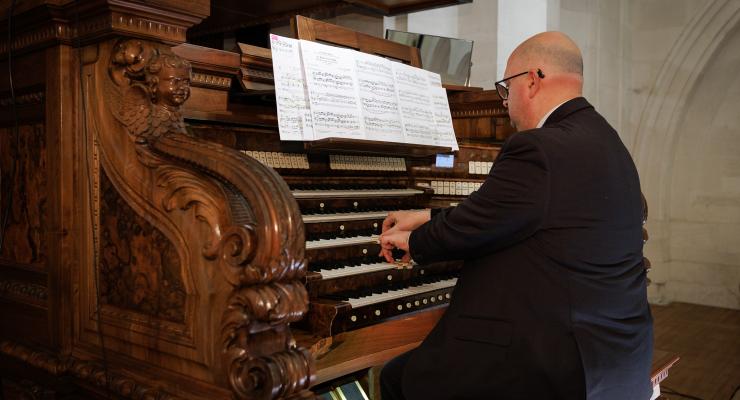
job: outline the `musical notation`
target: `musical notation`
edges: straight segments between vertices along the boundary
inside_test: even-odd
[[[424,89],[428,86],[428,80],[426,76],[415,71],[408,71],[398,70],[395,75],[396,81],[400,84],[404,84]]]
[[[359,82],[359,87],[362,93],[366,93],[374,96],[385,97],[390,97],[395,98],[396,94],[395,87],[392,82],[362,79],[360,77]]]
[[[368,117],[366,116],[364,119],[365,128],[369,131],[386,131],[398,135],[402,135],[402,126],[400,120],[394,118],[388,119],[390,118]]]
[[[314,71],[311,72],[312,80],[315,86],[325,89],[329,89],[342,91],[353,87],[354,83],[352,75],[346,74],[340,74],[323,71]]]
[[[356,63],[358,74],[373,75],[378,77],[393,78],[393,73],[392,69],[385,59],[378,57],[370,56],[374,58],[357,58]]]
[[[310,96],[311,104],[315,106],[324,106],[355,109],[357,108],[357,101],[356,97],[348,94],[344,94],[324,92],[319,92],[313,91]]]
[[[400,109],[404,118],[409,119],[423,120],[432,121],[433,117],[433,113],[429,109],[413,105],[412,106],[406,105],[402,105]]]
[[[428,107],[430,104],[430,97],[427,91],[419,92],[420,91],[399,90],[398,96],[401,103],[409,103],[423,106]]]
[[[364,97],[360,99],[362,103],[362,108],[364,112],[372,114],[389,113],[396,113],[398,109],[398,103],[394,101],[389,101]]]
[[[451,147],[454,151],[458,150],[458,146],[450,113],[449,105],[445,88],[440,87],[429,87],[429,93],[432,99],[434,119],[436,128],[435,143],[440,146]]]
[[[351,131],[355,131],[360,129],[360,120],[355,113],[345,113],[329,111],[315,111],[313,114],[313,123],[316,128],[323,128],[343,130],[348,132]]]

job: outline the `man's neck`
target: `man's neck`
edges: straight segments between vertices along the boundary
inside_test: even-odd
[[[561,93],[563,92],[545,99],[537,106],[537,112],[533,116],[531,123],[532,128],[540,127],[540,122],[544,123],[544,120],[556,109],[561,105],[568,101],[581,96],[580,92]]]

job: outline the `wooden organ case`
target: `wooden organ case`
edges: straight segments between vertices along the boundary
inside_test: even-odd
[[[16,70],[13,92],[6,82],[0,83],[2,192],[0,209],[9,211],[0,258],[0,393],[36,398],[227,399],[313,398],[311,386],[381,363],[417,345],[440,317],[452,291],[457,263],[399,268],[379,261],[373,237],[388,210],[425,208],[433,203],[431,159],[444,148],[328,140],[309,144],[279,142],[269,51],[242,45],[236,53],[183,44],[186,30],[209,14],[209,2],[40,0],[21,3],[12,13],[15,38],[9,43],[0,41],[1,67]],[[326,41],[332,36],[344,45],[383,54],[418,66],[417,50],[303,18],[295,24],[299,36]]]

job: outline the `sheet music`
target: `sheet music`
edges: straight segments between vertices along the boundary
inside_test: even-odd
[[[404,142],[403,128],[399,111],[399,106],[391,61],[384,58],[360,52],[354,52],[357,78],[359,93],[359,97],[365,131],[367,139],[396,142]]]
[[[337,137],[357,139],[365,138],[357,89],[355,67],[355,54],[350,50],[324,45],[309,41],[300,40],[301,52],[304,65],[315,139],[320,139],[328,137]]]
[[[404,131],[404,136],[407,143],[434,145],[434,139],[436,135],[436,127],[432,105],[431,97],[429,93],[429,78],[426,71],[397,62],[392,62],[399,103],[399,108]]]
[[[448,101],[438,74],[373,55],[313,42],[270,35],[280,136],[281,140],[312,140],[332,137],[386,141],[450,147],[457,150]]]
[[[435,87],[442,87],[442,82],[440,74],[431,71],[427,71],[425,70],[429,84],[430,86]]]
[[[438,87],[430,87],[429,90],[432,100],[434,117],[436,128],[435,144],[439,146],[450,147],[455,151],[459,150],[452,122],[450,109],[446,91],[441,85]]]
[[[279,132],[281,140],[313,140],[313,133],[310,109],[308,99],[308,92],[302,68],[299,41],[294,39],[274,35],[270,35],[277,110]]]

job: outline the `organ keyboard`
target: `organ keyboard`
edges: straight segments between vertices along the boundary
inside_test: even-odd
[[[364,235],[356,235],[358,236],[346,237],[338,237],[306,241],[306,250],[323,249],[345,246],[377,243],[378,239],[378,235],[372,235],[368,236]]]
[[[389,212],[396,211],[402,211],[396,208],[386,211],[349,212],[337,212],[329,214],[303,214],[302,219],[305,224],[310,223],[342,221],[350,221],[372,219],[383,219],[387,216]],[[421,211],[421,209],[415,209],[414,211]]]
[[[296,199],[315,198],[352,198],[365,197],[363,198],[376,197],[403,196],[411,196],[423,193],[422,190],[407,188],[371,188],[359,189],[352,190],[338,189],[298,189],[292,190],[292,194]]]

